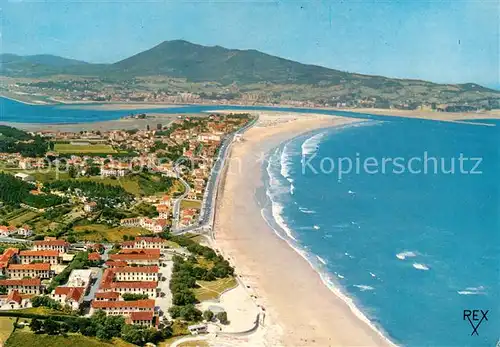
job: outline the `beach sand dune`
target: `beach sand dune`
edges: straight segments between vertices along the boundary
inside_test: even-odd
[[[257,298],[257,303],[265,309],[266,315],[264,329],[268,329],[268,334],[263,334],[268,341],[264,345],[305,346],[381,346],[390,344],[386,339],[356,316],[344,301],[325,286],[320,277],[306,261],[273,232],[261,215],[261,207],[255,197],[256,188],[262,187],[260,154],[264,153],[277,146],[286,139],[314,129],[345,124],[358,121],[358,119],[311,115],[298,115],[288,116],[279,114],[272,116],[261,116],[258,125],[244,134],[244,140],[233,145],[227,174],[224,181],[217,212],[215,232],[216,246],[234,263],[237,272],[248,288]]]

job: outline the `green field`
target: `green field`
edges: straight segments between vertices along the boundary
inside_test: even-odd
[[[68,334],[67,337],[60,335],[54,336],[42,334],[35,334],[30,331],[29,328],[25,328],[16,330],[5,343],[4,347],[38,346],[49,347],[65,347],[69,346],[74,347],[111,347],[115,346],[124,347],[132,347],[133,345],[119,339],[115,339],[110,342],[101,341],[95,338],[88,337],[78,334]]]
[[[113,154],[118,152],[109,145],[101,144],[95,144],[77,145],[65,143],[55,143],[54,148],[55,151],[62,154],[67,153],[108,153]]]
[[[181,203],[181,209],[191,209],[189,208],[200,209],[201,207],[201,201],[195,200],[182,200]]]
[[[137,196],[143,193],[139,184],[137,177],[131,176],[127,176],[114,179],[107,177],[96,176],[92,177],[83,177],[77,179],[83,181],[85,180],[115,186],[120,186],[130,193]]]
[[[0,346],[3,346],[13,330],[13,325],[16,319],[17,318],[5,317],[0,317]]]
[[[11,219],[7,219],[8,224],[13,226],[22,225],[33,218],[38,215],[37,213],[30,210],[25,210],[24,212],[18,215]]]
[[[88,225],[78,225],[74,227],[74,234],[78,239],[83,240],[97,242],[119,242],[123,241],[123,235],[132,236],[137,236],[142,234],[146,234],[149,232],[145,229],[140,228],[118,227],[110,227],[106,225],[100,224],[92,224]]]
[[[228,289],[236,287],[237,283],[234,277],[227,277],[229,278],[224,278],[213,281],[197,281],[199,288],[194,289],[194,293],[196,297],[199,301],[203,301],[208,300],[217,299],[222,293]]]

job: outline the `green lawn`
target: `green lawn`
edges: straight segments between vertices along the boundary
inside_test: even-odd
[[[75,237],[79,239],[88,241],[97,242],[103,242],[107,240],[109,242],[119,242],[123,241],[123,235],[136,236],[148,233],[147,229],[138,228],[120,227],[110,227],[106,225],[100,224],[91,224],[89,225],[78,225],[73,228]]]
[[[5,168],[0,170],[1,172],[8,173],[14,175],[18,173],[25,173],[29,175],[34,177],[34,179],[42,183],[49,182],[56,180],[61,180],[69,178],[69,174],[61,170],[61,171],[54,169],[44,169],[40,171],[30,170],[24,170],[17,168]]]
[[[101,341],[95,338],[88,337],[78,334],[70,334],[66,337],[59,335],[53,336],[42,334],[35,334],[30,331],[28,327],[23,329],[17,329],[5,343],[5,347],[37,346],[50,347],[65,347],[69,346],[74,347],[111,347],[115,346],[124,347],[131,347],[135,346],[120,339],[114,339],[113,341],[107,342]]]
[[[6,317],[0,317],[0,346],[3,346],[8,338],[11,334],[13,330],[13,323],[15,322],[16,318]]]
[[[10,310],[9,310],[5,312],[22,313],[27,313],[45,315],[68,315],[68,314],[61,311],[56,310],[40,306],[41,307],[22,308],[24,309]]]
[[[201,201],[195,200],[182,200],[181,203],[181,209],[191,209],[189,208],[201,209]]]
[[[108,153],[113,154],[118,152],[109,145],[101,144],[75,145],[64,143],[55,143],[54,150],[59,153]]]
[[[78,180],[87,181],[92,181],[108,185],[116,186],[120,186],[124,188],[128,192],[137,196],[142,194],[142,191],[139,185],[137,178],[132,176],[127,176],[114,179],[109,177],[93,176],[95,177],[86,177],[78,178]]]
[[[194,289],[194,293],[196,297],[199,301],[202,301],[216,299],[225,291],[228,289],[233,288],[238,285],[234,277],[229,277],[227,278],[220,279],[213,281],[197,281],[199,288]]]
[[[39,214],[30,210],[27,210],[22,213],[23,214],[18,215],[14,218],[8,220],[9,225],[18,226],[16,225],[21,225],[32,219]]]

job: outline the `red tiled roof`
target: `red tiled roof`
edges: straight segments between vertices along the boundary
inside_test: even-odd
[[[132,260],[130,261],[137,260],[159,260],[160,256],[159,254],[137,254],[131,253],[133,254],[112,254],[109,256],[111,260],[125,260],[123,261]]]
[[[161,253],[160,249],[123,249],[121,250],[120,250],[119,254],[143,254],[160,255]]]
[[[11,264],[8,266],[8,270],[33,270],[46,271],[50,270],[50,264],[46,263],[35,263],[33,264]]]
[[[95,294],[95,298],[106,299],[118,299],[120,296],[121,295],[117,292],[98,292]]]
[[[21,303],[22,299],[21,295],[19,294],[18,290],[13,290],[8,294],[7,299],[8,302],[13,301],[18,303],[19,304]]]
[[[50,256],[55,257],[59,256],[59,252],[56,250],[41,250],[37,251],[29,250],[24,250],[26,251],[22,251],[18,254],[22,257],[23,256]]]
[[[135,241],[125,241],[121,243],[121,246],[124,247],[134,247],[135,245]]]
[[[92,301],[92,308],[96,309],[111,308],[125,308],[140,309],[138,308],[154,309],[155,305],[155,300],[149,299],[142,299],[144,300],[128,301]]]
[[[18,279],[20,280],[14,279],[10,279],[0,280],[0,286],[40,286],[41,282],[40,278],[35,278],[31,279]]]
[[[77,302],[78,302],[84,293],[85,289],[84,287],[71,287],[57,286],[55,290],[55,294],[58,295],[64,295],[66,296],[66,300],[71,299]]]
[[[104,264],[109,267],[121,267],[128,266],[128,263],[125,261],[113,261],[109,260]]]
[[[3,268],[7,266],[12,256],[19,253],[19,249],[15,248],[7,248],[1,256],[0,254],[0,268]]]
[[[116,273],[120,272],[123,273],[158,273],[160,267],[156,266],[144,266],[140,267],[126,266],[128,267],[123,267],[112,270]]]
[[[88,260],[95,261],[99,261],[101,258],[100,254],[96,252],[92,253],[89,253],[88,256]]]
[[[154,313],[151,311],[139,311],[137,312],[131,312],[130,317],[131,320],[134,321],[152,321],[153,319]]]

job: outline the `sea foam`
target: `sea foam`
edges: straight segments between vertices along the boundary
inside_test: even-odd
[[[406,251],[396,254],[396,257],[401,260],[405,260],[406,258],[415,257],[416,257],[417,254],[415,252],[411,251]]]
[[[429,270],[429,267],[427,265],[419,263],[413,263],[412,266],[416,269],[425,271]]]

